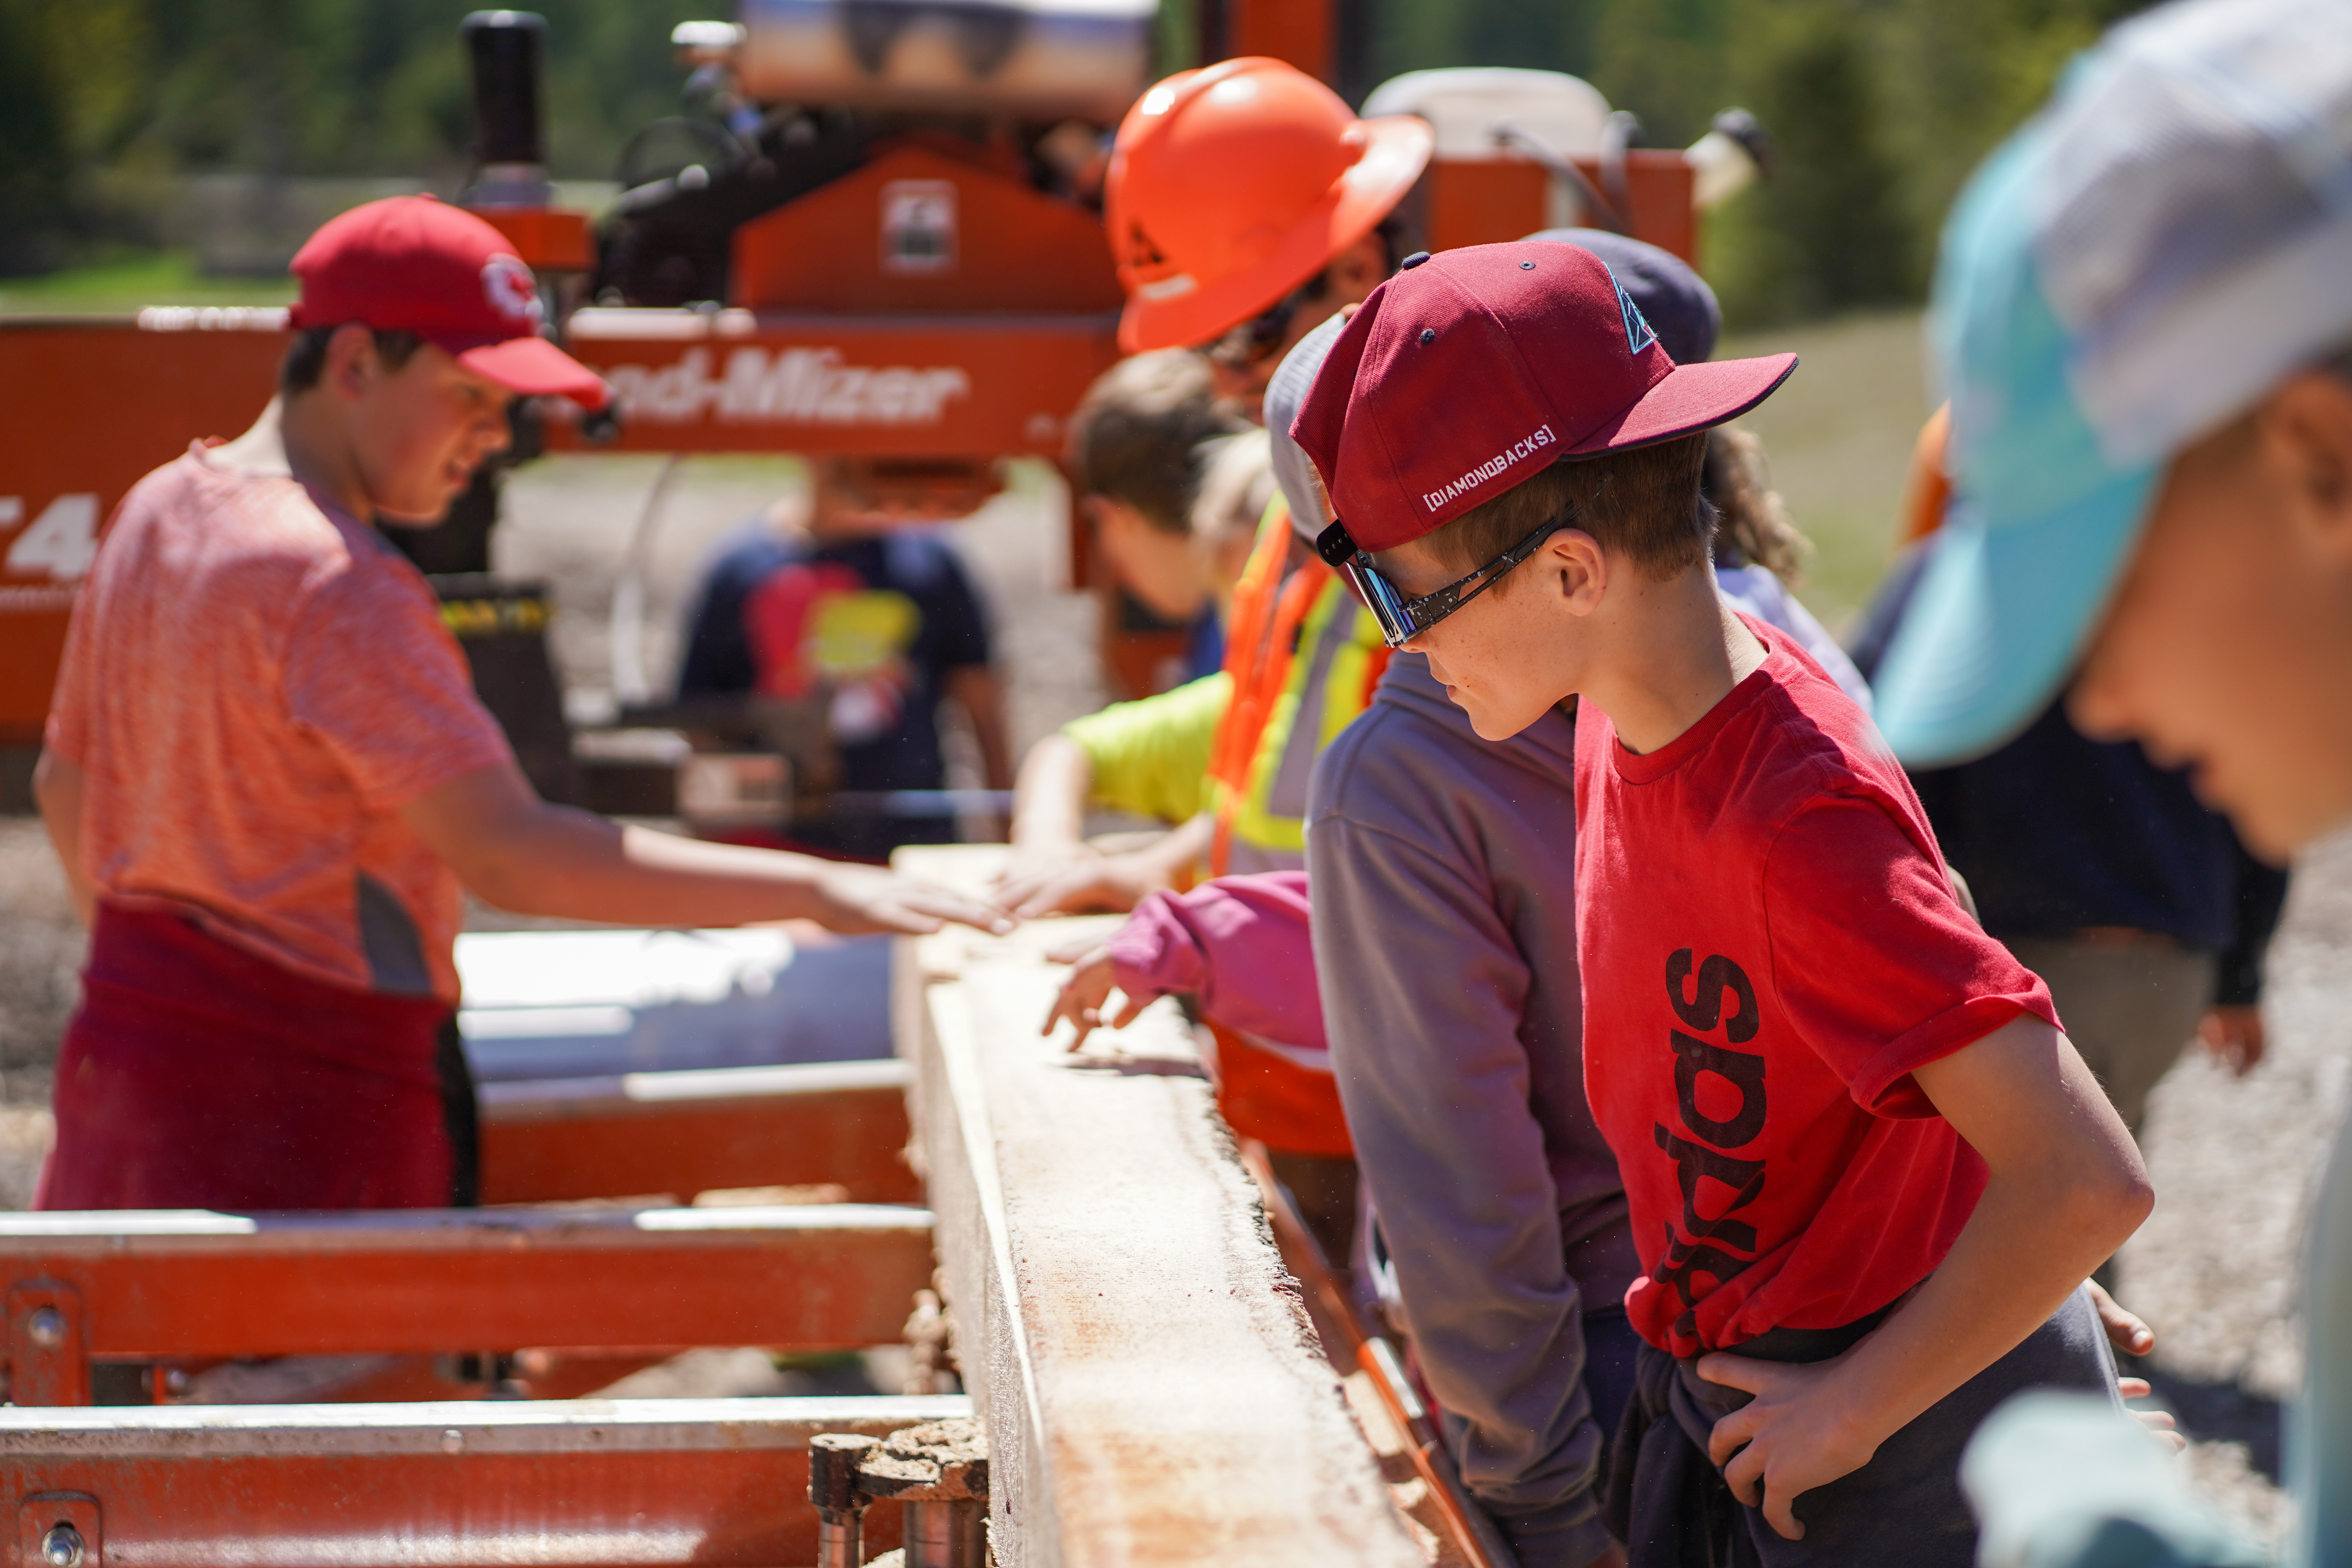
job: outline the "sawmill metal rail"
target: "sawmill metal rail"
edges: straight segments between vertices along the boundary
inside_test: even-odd
[[[817,1515],[807,1500],[807,1441],[820,1432],[883,1436],[916,1424],[970,1415],[964,1397],[845,1397],[32,1410],[0,1408],[0,1481],[17,1515],[4,1530],[20,1564],[42,1563],[41,1543],[62,1524],[81,1553],[76,1568],[212,1568],[229,1563],[262,1568],[452,1568],[477,1563],[777,1565],[816,1561]],[[877,1550],[898,1544],[898,1510],[874,1509],[868,1536]]]
[[[182,1211],[29,1214],[0,1218],[0,1279],[5,1279],[12,1401],[18,1405],[87,1405],[89,1361],[523,1349],[650,1349],[756,1345],[803,1351],[855,1348],[898,1341],[917,1292],[931,1283],[931,1214],[904,1205],[824,1205],[804,1206],[565,1210],[523,1209],[254,1215]]]
[[[919,1202],[921,1188],[904,1155],[908,1135],[904,1093],[912,1073],[905,1062],[886,1060],[627,1074],[582,1079],[493,1082],[481,1087],[484,1203],[539,1203],[663,1194],[683,1200],[712,1189],[835,1184],[855,1203]]]
[[[914,1117],[931,1204],[958,1361],[990,1442],[991,1551],[1001,1568],[1217,1563],[1227,1568],[1347,1563],[1358,1568],[1417,1568],[1425,1561],[1392,1501],[1274,1244],[1258,1194],[1214,1108],[1189,1027],[1171,1003],[1076,1056],[1038,1033],[1064,971],[1045,952],[1111,928],[1111,921],[1038,921],[1001,940],[960,927],[900,943],[894,1006],[900,1053],[917,1063]],[[1004,860],[1002,847],[906,848],[893,861],[902,871],[978,892]]]

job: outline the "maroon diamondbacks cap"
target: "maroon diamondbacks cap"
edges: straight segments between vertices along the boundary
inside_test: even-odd
[[[1438,253],[1376,288],[1331,349],[1291,429],[1324,477],[1337,514],[1359,549],[1379,552],[1423,536],[1558,460],[1652,445],[1718,425],[1755,406],[1792,371],[1795,354],[1676,366],[1604,263],[1583,248],[1553,241],[1471,247]]]
[[[591,409],[602,407],[610,395],[602,378],[539,334],[542,312],[533,275],[498,230],[475,215],[427,196],[400,196],[368,203],[332,218],[311,236],[290,263],[301,293],[289,318],[297,329],[358,321],[380,330],[409,331],[453,354],[463,366],[518,394],[563,395]]]

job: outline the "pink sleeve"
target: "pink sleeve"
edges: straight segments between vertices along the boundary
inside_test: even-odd
[[[329,748],[371,809],[390,810],[450,779],[511,756],[504,732],[475,694],[467,660],[421,584],[352,573],[320,589],[299,619],[285,658],[284,685],[290,712]]]
[[[1193,992],[1204,1016],[1225,1027],[1293,1047],[1321,1050],[1326,1041],[1311,945],[1307,876],[1290,871],[1217,879],[1181,895],[1157,893],[1145,900],[1109,942],[1116,983],[1131,996],[1154,997],[1172,992]]]
[[[1937,1114],[1911,1072],[1979,1039],[2023,1012],[2059,1025],[2046,985],[1962,910],[1932,848],[1908,834],[1885,804],[1843,795],[1810,805],[1791,818],[1769,853],[1763,894],[1771,931],[1775,982],[1783,1006],[1814,1051],[1845,1080],[1856,1103],[1883,1117],[1924,1117]]]

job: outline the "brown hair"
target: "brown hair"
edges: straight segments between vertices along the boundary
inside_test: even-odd
[[[1771,489],[1762,444],[1754,435],[1735,426],[1720,426],[1709,432],[1702,480],[1703,492],[1720,516],[1720,525],[1715,543],[1715,558],[1721,566],[1760,565],[1793,587],[1801,578],[1802,563],[1812,549],[1811,542],[1788,519],[1780,495]]]
[[[1093,383],[1067,424],[1067,461],[1078,493],[1108,496],[1132,508],[1159,531],[1187,535],[1200,474],[1197,450],[1204,441],[1235,433],[1242,426],[1217,406],[1209,364],[1201,355],[1181,347],[1134,355],[1111,367]]]
[[[1705,435],[1692,435],[1652,446],[1558,463],[1434,531],[1424,541],[1440,561],[1466,574],[1517,544],[1545,521],[1555,517],[1591,534],[1606,550],[1628,555],[1650,575],[1663,579],[1707,563],[1717,516],[1701,491],[1701,469],[1707,447]]]
[[[316,387],[323,373],[329,342],[341,324],[301,329],[282,359],[278,378],[279,395],[290,397]],[[405,330],[372,329],[378,356],[387,370],[398,373],[422,346],[423,339]]]

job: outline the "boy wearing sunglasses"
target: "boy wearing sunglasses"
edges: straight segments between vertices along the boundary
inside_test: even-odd
[[[1734,1550],[1758,1562],[1971,1563],[1975,1534],[1956,1483],[1958,1449],[1978,1419],[2013,1389],[2038,1384],[2114,1391],[2114,1370],[2082,1280],[2143,1218],[2152,1199],[2131,1141],[2062,1032],[2044,987],[1962,913],[1915,795],[1862,712],[1787,636],[1725,607],[1706,571],[1713,521],[1698,492],[1705,430],[1756,405],[1794,368],[1792,357],[1676,366],[1603,263],[1578,247],[1520,244],[1455,250],[1404,271],[1376,292],[1339,337],[1292,430],[1326,480],[1337,518],[1318,549],[1357,586],[1391,645],[1420,652],[1483,739],[1511,737],[1576,698],[1576,883],[1556,896],[1577,906],[1587,1097],[1624,1177],[1641,1269],[1625,1303],[1644,1346],[1610,1468],[1612,1526],[1636,1563]]]

